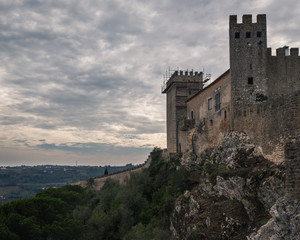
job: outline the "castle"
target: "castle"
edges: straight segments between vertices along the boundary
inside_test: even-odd
[[[271,48],[267,48],[267,37],[266,14],[259,14],[256,21],[252,23],[252,15],[243,15],[242,23],[238,23],[236,14],[229,17],[229,27],[230,69],[226,71],[213,82],[204,88],[205,79],[202,72],[192,72],[174,71],[162,89],[162,93],[166,93],[167,99],[167,149],[170,154],[190,151],[191,147],[196,154],[209,147],[216,146],[223,140],[224,133],[231,131],[243,131],[259,146],[263,155],[273,162],[280,163],[284,161],[284,144],[291,136],[299,136],[300,130],[300,60],[298,48],[283,47],[276,50],[276,56],[272,55]]]

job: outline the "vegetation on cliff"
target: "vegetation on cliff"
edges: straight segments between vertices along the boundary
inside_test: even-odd
[[[170,235],[169,230],[171,214],[176,198],[182,194],[186,189],[190,189],[191,184],[188,178],[188,173],[185,168],[181,167],[178,158],[166,163],[161,157],[160,150],[155,148],[152,154],[152,161],[150,167],[138,173],[133,173],[124,186],[113,180],[108,180],[100,191],[95,192],[88,188],[84,189],[78,186],[66,186],[59,188],[50,188],[39,193],[33,198],[14,201],[0,207],[0,236],[1,240],[10,239],[107,239],[111,240],[116,239],[168,239]]]

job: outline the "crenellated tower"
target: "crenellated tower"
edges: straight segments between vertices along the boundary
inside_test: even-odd
[[[167,110],[167,145],[168,153],[176,153],[180,152],[185,148],[186,142],[186,132],[181,131],[181,127],[182,123],[186,118],[187,114],[187,110],[186,101],[189,97],[193,95],[203,88],[203,72],[183,71],[174,71],[166,83],[163,84],[162,89],[162,93],[165,93],[167,96],[166,106]]]
[[[230,63],[231,85],[231,130],[246,132],[248,136],[260,146],[264,156],[275,162],[281,162],[284,157],[284,142],[290,137],[299,135],[300,131],[300,107],[300,60],[298,48],[290,48],[285,46],[276,50],[276,55],[273,57],[271,49],[267,47],[266,15],[257,15],[257,22],[252,22],[252,15],[244,15],[241,23],[237,23],[237,16],[230,16],[229,36],[230,42]]]
[[[231,89],[231,98],[232,102],[231,106],[233,115],[232,118],[232,128],[235,129],[243,128],[245,126],[238,126],[239,119],[244,113],[240,110],[251,105],[256,104],[258,99],[267,98],[268,87],[267,86],[267,42],[266,19],[266,14],[261,15],[257,15],[257,21],[252,23],[252,15],[243,15],[242,23],[237,23],[237,16],[235,15],[230,16],[229,34],[230,56]]]

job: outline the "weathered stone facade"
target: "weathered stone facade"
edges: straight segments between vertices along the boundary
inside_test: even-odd
[[[284,144],[288,138],[300,135],[300,60],[298,48],[292,48],[284,47],[276,50],[276,56],[272,56],[271,49],[267,47],[267,33],[266,14],[257,15],[257,21],[252,23],[252,15],[244,15],[241,23],[237,23],[237,16],[230,16],[229,23],[230,69],[211,84],[204,89],[200,87],[197,93],[191,96],[187,94],[181,100],[182,111],[178,109],[178,97],[176,84],[172,85],[174,78],[178,77],[178,73],[174,73],[169,80],[169,84],[162,93],[167,93],[167,145],[169,153],[184,152],[193,150],[198,149],[196,155],[206,148],[218,145],[222,140],[224,133],[228,131],[241,131],[246,133],[260,148],[263,155],[273,162],[280,163],[284,160]]]
[[[300,58],[298,54],[298,49],[293,48],[289,51],[288,47],[277,49],[276,56],[271,56],[271,49],[267,47],[266,15],[257,15],[257,23],[252,23],[252,15],[243,15],[243,23],[237,23],[237,16],[230,16],[230,62],[231,84],[231,105],[232,121],[231,130],[246,132],[250,137],[254,141],[261,147],[264,156],[270,160],[279,163],[284,160],[284,143],[290,137],[299,134],[300,116],[299,112],[300,94]]]
[[[187,100],[187,118],[190,119],[193,111],[195,125],[194,134],[190,131],[187,139],[194,142],[194,149],[198,154],[207,148],[212,146],[216,146],[222,142],[224,134],[227,132],[230,127],[230,98],[231,100],[230,91],[231,87],[230,78],[230,71],[228,70],[212,83],[209,87],[205,88]],[[186,136],[186,131],[181,134]],[[193,137],[195,139],[190,139]]]
[[[300,203],[300,137],[298,136],[297,138],[293,138],[288,141],[285,146],[285,158],[286,176],[285,186],[286,192],[286,196],[292,199],[297,199]]]

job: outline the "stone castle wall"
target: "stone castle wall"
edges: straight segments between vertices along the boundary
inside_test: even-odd
[[[254,142],[260,147],[263,155],[270,160],[276,163],[281,163],[284,159],[284,144],[289,137],[297,135],[300,131],[299,127],[300,117],[299,111],[300,107],[300,91],[296,92],[272,99],[250,106],[246,106],[237,110],[236,117],[235,129],[244,131],[250,138]]]
[[[286,162],[285,160],[286,172],[286,180],[285,182],[286,196],[291,199],[295,199],[299,201],[300,201],[300,136],[293,138],[288,141],[285,147],[285,154]]]
[[[270,160],[277,163],[284,161],[284,145],[287,139],[300,133],[300,58],[298,55],[298,49],[292,49],[289,55],[289,48],[279,48],[277,52],[276,56],[271,56],[270,49],[268,49],[267,74],[267,86],[261,92],[259,88],[255,91],[247,93],[250,99],[252,93],[253,100],[249,100],[248,104],[243,104],[235,108],[233,129],[239,131],[245,131],[255,143],[261,146],[264,156]]]
[[[190,132],[186,132],[185,138],[189,140],[190,146],[193,139],[194,143],[194,150],[198,153],[209,147],[216,146],[221,142],[222,142],[224,134],[230,129],[230,73],[228,70],[209,86],[205,88],[191,98],[187,102],[187,117],[190,118],[191,113],[193,110],[195,131],[192,135],[197,135],[197,138],[191,139],[193,137]],[[216,100],[216,96],[218,93],[220,96],[220,101],[219,108],[216,108],[217,103]],[[208,105],[209,100],[211,103],[210,108]]]
[[[130,169],[125,170],[120,172],[113,173],[111,174],[93,178],[91,187],[95,190],[100,190],[103,186],[105,183],[107,179],[112,179],[117,181],[121,184],[125,183],[126,179],[129,179],[131,174],[133,173],[140,172],[142,169],[147,168],[150,166],[151,162],[151,155],[149,155],[147,160],[145,163]],[[89,179],[84,179],[79,181],[78,181],[71,184],[72,185],[78,185],[82,187],[87,187],[89,184]],[[166,152],[165,151],[161,154],[165,157]]]
[[[270,98],[274,98],[280,96],[284,94],[290,94],[296,92],[300,90],[300,65],[299,48],[293,48],[289,49],[287,46],[282,48],[276,49],[276,54],[274,57],[271,53],[271,48],[267,49],[267,66],[268,80],[267,84],[268,86],[268,94]]]

